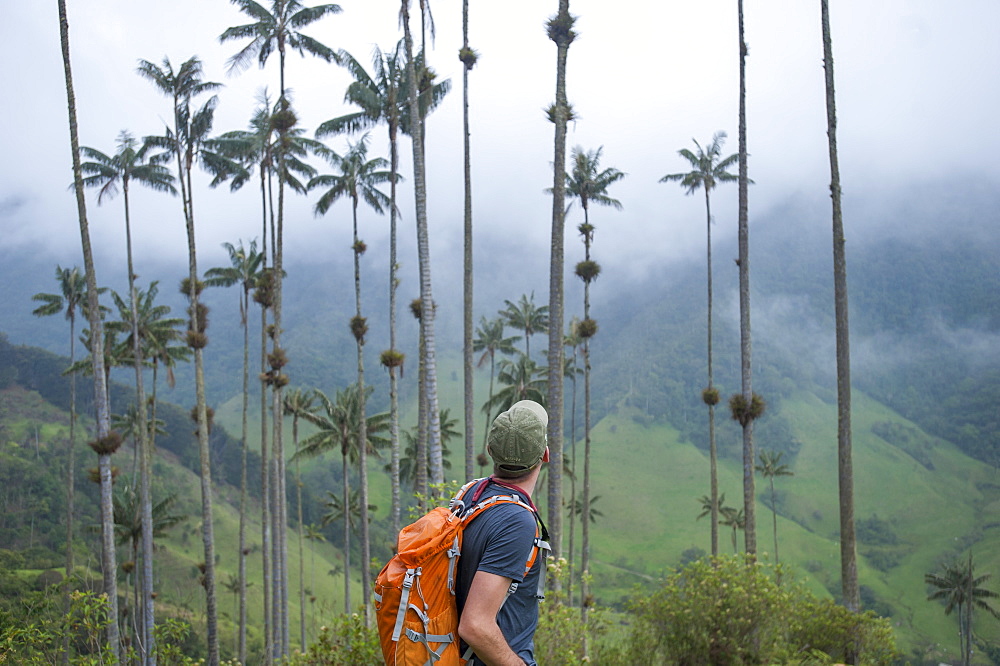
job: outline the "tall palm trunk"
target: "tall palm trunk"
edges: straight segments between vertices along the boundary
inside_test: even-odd
[[[345,433],[343,440],[342,457],[342,471],[344,526],[344,591],[345,613],[349,615],[351,611],[350,576],[350,535],[351,531],[350,520],[350,494],[349,471],[348,438]]]
[[[423,381],[426,397],[426,415],[428,423],[429,481],[434,484],[441,484],[444,480],[437,387],[435,329],[434,324],[435,312],[432,294],[431,272],[426,199],[426,172],[424,156],[422,121],[417,98],[417,79],[413,55],[413,40],[409,25],[409,0],[402,0],[402,17],[406,54],[406,67],[409,89],[409,108],[414,166],[414,183],[421,307],[420,328],[423,347],[422,359],[425,375]]]
[[[106,390],[105,361],[102,344],[103,330],[99,307],[96,276],[90,239],[80,162],[75,97],[72,78],[69,44],[69,27],[65,0],[58,0],[61,46],[64,70],[75,191],[86,277],[89,321],[93,342],[91,352],[92,356],[97,434],[96,444],[103,442],[111,443],[110,414]],[[99,453],[99,469],[101,485],[102,562],[104,589],[108,599],[109,620],[106,632],[113,663],[118,663],[120,638],[118,621],[117,568],[114,534],[113,508],[111,495],[112,483],[110,453]]]
[[[139,492],[142,551],[142,568],[141,581],[137,579],[137,587],[142,589],[141,611],[137,603],[136,610],[142,618],[138,649],[143,665],[155,664],[153,573],[153,530],[151,493],[152,453],[149,443],[149,430],[144,382],[142,370],[143,354],[139,333],[131,232],[128,179],[126,175],[123,179],[123,195],[125,210],[126,239],[133,361],[136,383],[137,414],[139,423],[137,440],[140,475]]]
[[[572,472],[570,476],[570,506],[572,507],[576,501],[576,471],[577,467],[576,444],[576,407],[577,403],[576,358],[577,349],[574,344],[573,355],[573,368],[572,381],[571,430],[570,440]],[[571,606],[573,602],[574,540],[575,524],[576,518],[571,510],[570,514],[568,560],[567,597]]]
[[[465,478],[472,478],[474,471],[474,410],[473,365],[473,247],[470,135],[468,89],[468,77],[471,64],[465,63],[463,67],[463,127],[464,149],[464,180],[465,186],[464,209],[463,282],[464,327],[463,350],[464,384],[465,458]],[[462,6],[463,28],[463,53],[469,52],[468,31],[468,0],[463,0]]]
[[[69,615],[71,601],[70,596],[73,586],[72,577],[74,569],[74,555],[73,550],[74,530],[75,492],[75,436],[76,414],[76,372],[70,375],[70,431],[67,449],[67,499],[65,575],[63,588],[64,594],[64,614]],[[69,313],[70,321],[70,367],[75,366],[75,330],[76,304],[71,304]],[[63,658],[62,662],[65,666],[69,665],[69,633],[67,632],[63,642]]]
[[[199,445],[200,481],[202,496],[202,532],[204,544],[205,572],[204,584],[206,592],[206,615],[209,664],[216,666],[219,662],[219,643],[217,623],[217,604],[215,590],[215,571],[214,526],[212,511],[212,488],[208,426],[207,403],[205,389],[203,349],[195,348],[194,352]],[[196,330],[203,325],[198,312],[196,249],[192,211],[188,225],[189,249],[190,298],[192,305],[192,324]]]
[[[396,306],[397,282],[397,209],[396,200],[398,165],[397,129],[398,123],[394,120],[390,120],[389,134],[390,138],[390,164],[392,176],[390,186],[390,251],[389,284],[389,319],[390,349],[396,352]],[[389,366],[390,386],[390,434],[391,450],[390,454],[392,506],[391,515],[393,540],[401,528],[400,450],[398,384],[396,373],[397,366]]]
[[[715,430],[715,417],[713,400],[717,399],[714,391],[713,374],[713,283],[711,233],[710,188],[706,185],[704,189],[706,202],[707,292],[707,364],[709,400],[708,408],[709,412],[710,487],[711,507],[710,515],[711,519],[711,552],[713,556],[718,556],[718,490],[717,467],[717,450]]]
[[[366,591],[370,589],[370,546],[368,505],[367,444],[367,424],[365,402],[364,364],[363,359],[364,335],[362,327],[366,328],[361,315],[360,240],[358,235],[357,216],[358,197],[354,196],[353,203],[354,275],[356,303],[356,320],[360,324],[355,333],[357,352],[358,390],[358,410],[359,414],[358,431],[358,456],[360,476],[360,508],[362,551],[361,564],[361,573],[364,607],[363,614],[366,626],[370,626],[370,607]]]
[[[583,486],[581,504],[581,604],[582,620],[587,623],[590,600],[589,569],[590,561],[590,532],[589,525],[591,493],[590,465],[591,459],[591,389],[590,378],[591,368],[589,348],[589,335],[583,340],[584,374],[584,437],[585,441]],[[590,321],[589,280],[584,280],[584,321]],[[590,262],[590,227],[585,208],[585,227],[588,231],[584,234],[585,248],[585,261]]]
[[[849,338],[848,295],[844,231],[843,226],[839,167],[836,137],[836,114],[833,60],[828,1],[821,0],[828,138],[830,156],[833,241],[838,413],[838,464],[842,590],[845,606],[854,613],[861,609],[857,573],[857,555],[854,516],[852,452],[850,356]]]
[[[206,592],[206,624],[208,659],[209,666],[216,666],[219,662],[219,647],[215,582],[214,526],[212,510],[212,489],[206,393],[205,388],[203,352],[204,341],[194,343],[197,431],[199,452],[200,485],[202,497],[202,534],[204,550],[204,572],[203,585]],[[185,160],[182,156],[178,143],[177,158],[184,206],[188,251],[188,295],[190,311],[189,330],[191,341],[195,341],[199,333],[203,335],[207,324],[201,311],[199,299],[199,289],[191,175],[193,160],[190,146]]]
[[[240,663],[246,663],[247,598],[247,580],[246,561],[248,552],[247,541],[248,470],[248,421],[249,399],[249,298],[250,284],[246,282],[243,286],[241,321],[243,328],[243,365],[241,419],[241,458],[239,535],[238,576],[239,580],[238,601],[238,629],[237,652]]]
[[[263,610],[263,633],[265,645],[264,655],[265,663],[270,665],[273,651],[272,628],[273,591],[271,583],[271,528],[270,473],[269,465],[270,457],[270,435],[268,423],[268,393],[266,384],[262,382],[260,397],[261,441],[260,445],[261,455],[261,538]],[[262,377],[267,371],[267,311],[270,304],[261,304],[261,353],[260,360]],[[266,245],[263,251],[266,258]]]
[[[282,388],[287,379],[277,367],[276,380],[272,387],[273,457],[272,495],[274,499],[272,516],[273,560],[272,565],[274,587],[272,608],[275,658],[288,654],[289,633],[288,628],[287,570],[285,565],[287,549],[286,531],[287,515],[285,504],[283,438],[281,425],[283,410]],[[278,198],[277,227],[273,236],[274,258],[274,292],[272,349],[276,358],[284,354],[281,345],[283,282],[283,234],[285,186],[285,143],[287,129],[279,130],[278,175]],[[281,111],[290,111],[286,95],[285,78],[285,40],[279,38],[280,85],[281,93],[279,107]]]
[[[298,527],[297,534],[299,562],[300,637],[300,646],[303,653],[307,650],[305,592],[304,583],[304,531],[302,501],[302,489],[300,465],[300,460],[296,457],[295,473],[297,508],[297,519]],[[293,445],[297,455],[298,451],[298,413],[293,415]]]
[[[771,504],[772,510],[773,528],[774,546],[775,564],[779,564],[777,528],[776,499],[773,474],[770,478]]]
[[[260,414],[261,501],[261,542],[262,588],[263,601],[262,605],[264,648],[264,665],[271,664],[273,648],[271,627],[273,602],[270,576],[271,556],[271,520],[269,464],[270,458],[268,416],[268,382],[261,381],[259,408]],[[268,271],[268,229],[269,213],[273,221],[273,190],[270,176],[266,180],[266,193],[264,170],[261,174],[262,202],[262,284],[258,290],[257,299],[261,307],[260,352],[260,377],[268,377],[267,350],[268,331],[267,316],[268,309],[273,307],[274,292],[273,271]],[[272,256],[274,242],[272,221]]]
[[[551,536],[552,555],[558,557],[561,552],[562,520],[562,478],[563,456],[562,438],[563,418],[563,346],[562,342],[564,315],[563,298],[564,289],[565,183],[566,136],[569,110],[566,93],[566,66],[569,47],[575,36],[572,29],[573,19],[569,13],[569,0],[559,0],[557,14],[549,23],[549,36],[557,45],[557,63],[555,101],[555,124],[553,174],[553,192],[549,291],[548,389],[546,403],[549,416],[547,433],[550,452],[548,496],[548,524]]]
[[[740,63],[739,138],[739,205],[738,218],[740,329],[741,333],[741,361],[742,395],[748,410],[752,404],[750,307],[749,291],[748,218],[748,189],[746,121],[746,94],[745,61],[747,50],[744,39],[743,0],[738,0],[738,11]],[[756,556],[755,481],[753,430],[753,417],[743,419],[743,479],[745,524],[744,531],[746,552],[752,556]]]

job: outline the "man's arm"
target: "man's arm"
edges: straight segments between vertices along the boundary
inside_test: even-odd
[[[490,666],[524,666],[525,662],[510,648],[496,621],[496,617],[505,599],[512,579],[482,571],[477,571],[473,579],[461,616],[458,631],[460,636],[474,651],[478,659]]]

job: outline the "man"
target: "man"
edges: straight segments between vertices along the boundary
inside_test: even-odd
[[[495,506],[477,516],[465,528],[456,589],[457,604],[460,620],[458,631],[461,640],[475,652],[469,666],[535,666],[533,637],[538,623],[538,586],[547,551],[541,550],[526,576],[525,567],[535,544],[537,511],[528,511],[522,506],[507,503]],[[494,472],[477,501],[497,495],[515,495],[534,509],[531,497],[543,462],[549,462],[549,452],[546,442],[547,414],[539,403],[524,399],[495,418],[489,433],[487,449],[494,463]]]

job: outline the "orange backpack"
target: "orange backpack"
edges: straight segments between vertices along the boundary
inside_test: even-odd
[[[485,509],[504,503],[517,504],[532,512],[536,519],[536,535],[525,569],[525,577],[534,564],[541,550],[549,551],[548,535],[536,511],[517,494],[495,495],[473,505],[490,482],[488,478],[474,480],[464,485],[446,507],[437,507],[401,530],[398,537],[397,554],[389,561],[376,578],[374,592],[377,624],[385,663],[391,666],[462,666],[471,656],[471,650],[464,655],[460,654],[455,586],[464,528]],[[543,598],[545,554],[543,553],[537,597]],[[475,484],[480,484],[468,504],[462,499]],[[508,596],[516,590],[519,581],[513,581]]]

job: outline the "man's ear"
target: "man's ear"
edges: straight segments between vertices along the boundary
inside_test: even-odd
[[[550,453],[549,448],[547,445],[546,448],[543,454],[541,461],[547,463],[550,461]]]

